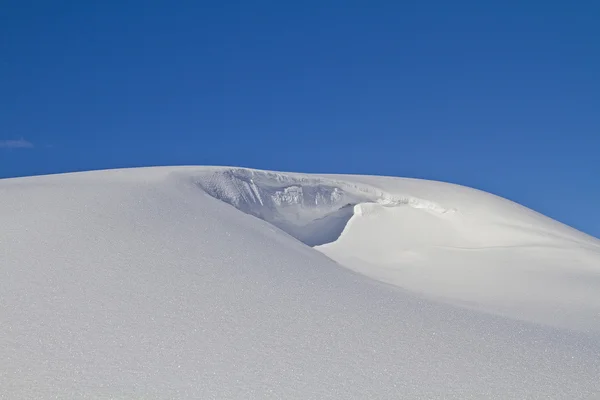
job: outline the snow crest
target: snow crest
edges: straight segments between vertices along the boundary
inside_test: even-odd
[[[218,171],[196,180],[196,184],[211,196],[233,206],[244,213],[252,215],[272,224],[309,246],[316,246],[333,242],[338,239],[351,217],[357,212],[363,212],[360,204],[373,203],[388,207],[405,206],[440,213],[452,211],[433,202],[409,196],[397,196],[365,184],[357,184],[334,179],[243,169],[230,169],[223,171]]]

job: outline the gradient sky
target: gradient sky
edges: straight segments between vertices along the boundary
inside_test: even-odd
[[[600,1],[567,2],[513,1],[246,1],[50,1],[4,0],[0,8],[0,177],[6,177],[118,167],[185,164],[237,165],[279,170],[397,175],[435,179],[468,185],[507,197],[600,238]]]

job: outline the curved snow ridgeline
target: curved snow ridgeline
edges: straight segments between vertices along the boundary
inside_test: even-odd
[[[0,180],[0,399],[111,399],[116,398],[249,399],[594,399],[600,391],[600,241],[512,202],[484,192],[447,183],[387,177],[295,174],[222,167],[163,167],[92,172]]]
[[[197,180],[197,185],[212,196],[229,204],[246,213],[262,219],[274,225],[308,245],[312,246],[325,244],[337,240],[355,211],[361,212],[360,204],[373,203],[386,207],[405,205],[412,207],[426,209],[444,214],[449,211],[434,203],[409,196],[395,196],[365,184],[354,184],[340,180],[244,169],[230,169],[217,172],[209,176]]]

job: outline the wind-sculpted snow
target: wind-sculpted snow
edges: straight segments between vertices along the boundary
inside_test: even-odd
[[[443,183],[393,178],[301,175],[216,167],[181,167],[119,170],[0,180],[0,399],[164,399],[595,399],[600,391],[600,336],[598,326],[598,241],[518,205],[482,192]],[[335,215],[345,222],[318,240],[313,239],[332,226]],[[312,233],[305,225],[327,220]]]
[[[405,205],[416,208],[421,208],[443,213],[448,211],[440,206],[425,200],[404,196],[395,196],[364,184],[354,184],[339,180],[243,169],[231,169],[224,171],[219,171],[197,180],[197,185],[212,196],[229,204],[246,213],[262,219],[274,225],[308,245],[313,246],[332,242],[338,239],[346,224],[353,214],[354,206],[363,203],[376,203],[387,206],[396,206]]]

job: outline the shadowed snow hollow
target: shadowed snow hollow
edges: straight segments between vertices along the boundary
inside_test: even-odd
[[[216,173],[208,179],[199,179],[196,183],[210,195],[231,205],[244,212],[269,222],[299,240],[310,246],[316,246],[336,241],[353,215],[355,207],[362,203],[376,203],[387,207],[406,205],[418,208],[426,208],[440,212],[447,212],[435,204],[409,197],[397,198],[367,185],[354,185],[347,182],[321,178],[242,169],[234,169]]]

